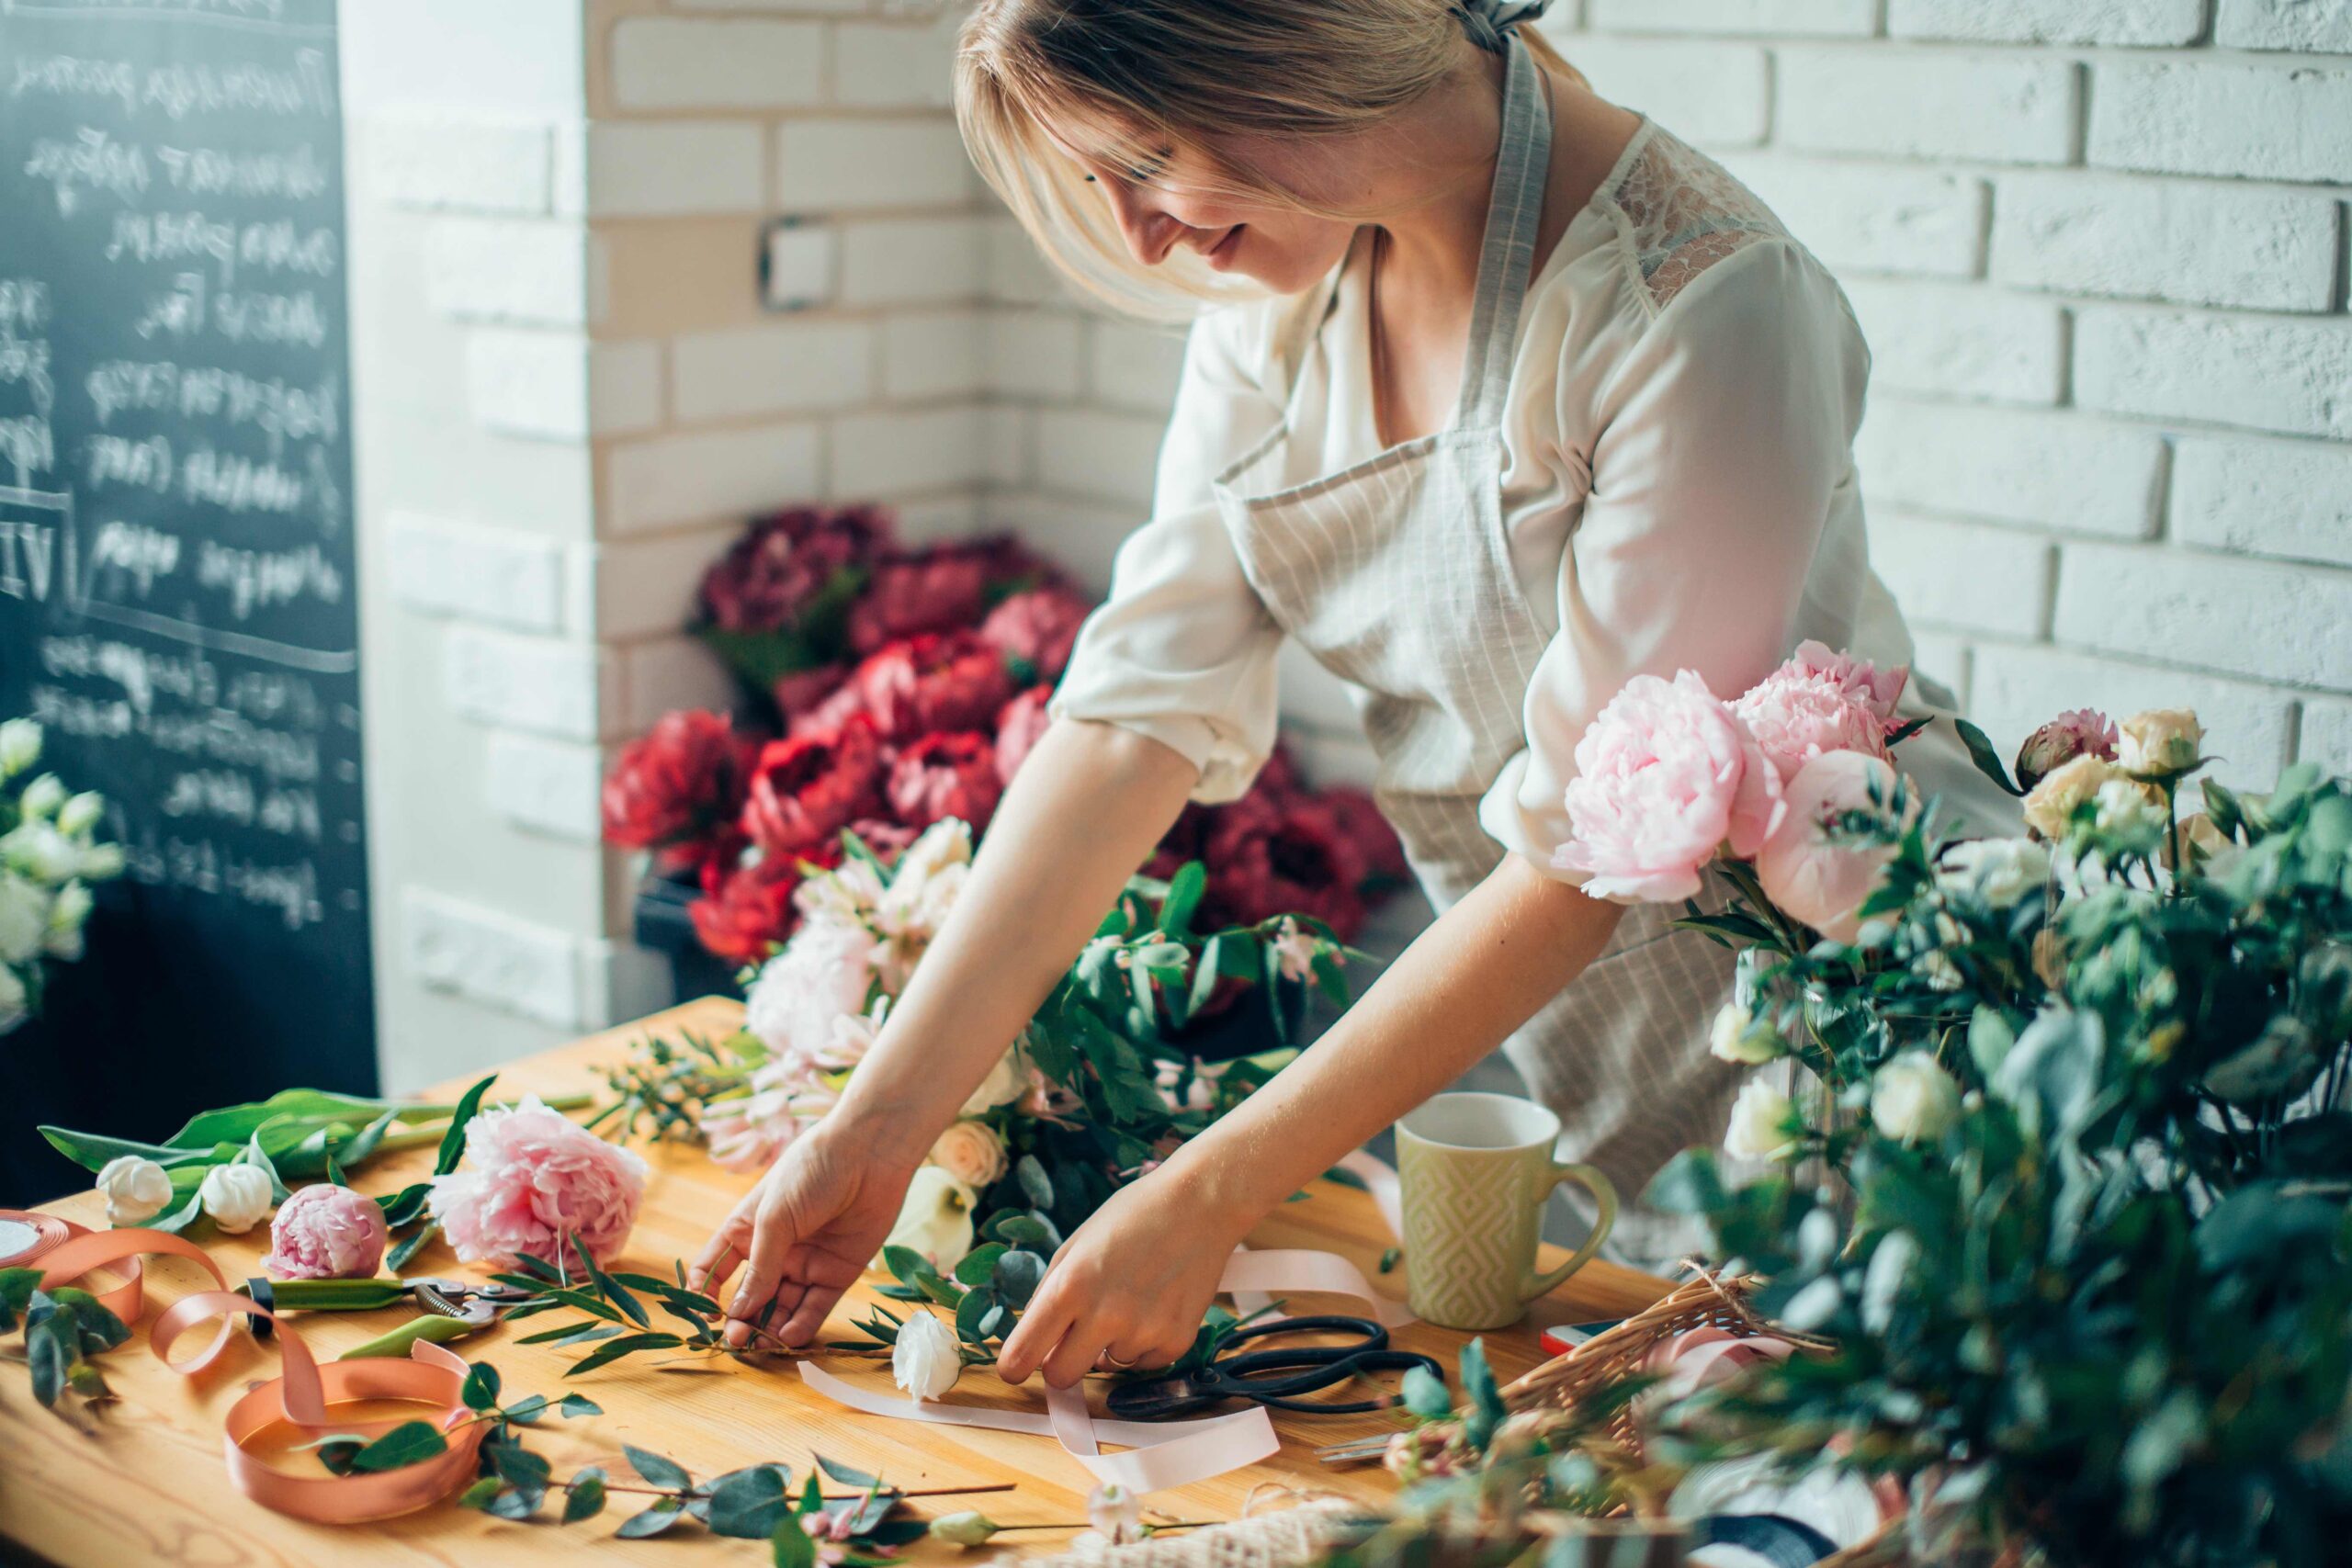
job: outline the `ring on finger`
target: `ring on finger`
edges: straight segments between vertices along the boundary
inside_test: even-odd
[[[1116,1357],[1107,1346],[1102,1352],[1099,1359],[1102,1363],[1114,1369],[1121,1371],[1130,1370],[1136,1364],[1135,1360]]]

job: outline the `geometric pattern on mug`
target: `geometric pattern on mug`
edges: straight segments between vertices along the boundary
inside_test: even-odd
[[[1515,1321],[1525,1310],[1519,1292],[1532,1259],[1533,1222],[1516,1172],[1505,1162],[1480,1162],[1493,1180],[1468,1180],[1465,1168],[1442,1160],[1430,1161],[1443,1174],[1415,1185],[1408,1237],[1410,1293],[1425,1304],[1424,1317],[1450,1325],[1491,1327]]]

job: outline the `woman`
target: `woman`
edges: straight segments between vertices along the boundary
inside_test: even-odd
[[[1274,741],[1276,652],[1286,636],[1361,690],[1381,802],[1440,916],[1317,1046],[1233,1114],[1114,1197],[1064,1246],[999,1364],[1009,1382],[1166,1361],[1187,1348],[1230,1249],[1276,1203],[1507,1039],[1513,1061],[1579,1145],[1631,1194],[1677,1149],[1719,1136],[1736,1077],[1704,1049],[1705,1021],[1727,993],[1728,955],[1650,907],[1630,910],[1585,896],[1555,864],[1576,739],[1628,676],[1694,668],[1722,694],[1741,692],[1809,637],[1890,666],[1909,662],[1909,636],[1868,565],[1849,444],[1861,414],[1868,352],[1837,285],[1750,193],[1659,127],[1600,99],[1521,22],[1541,6],[1481,0],[982,0],[964,30],[956,104],[974,158],[1052,260],[1117,305],[1238,299],[1193,326],[1150,520],[1121,549],[1111,600],[1087,625],[1046,735],[1002,803],[958,907],[835,1111],[790,1148],[706,1247],[698,1266],[717,1289],[749,1258],[729,1308],[739,1344],[758,1325],[801,1344],[878,1249],[911,1173],[1186,802],[1240,795]],[[1905,747],[1905,770],[1947,793],[1974,777],[1921,737]],[[1657,1256],[1669,1233],[1634,1209],[1620,1230],[1628,1251]]]

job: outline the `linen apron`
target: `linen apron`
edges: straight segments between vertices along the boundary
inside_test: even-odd
[[[1377,764],[1374,793],[1431,905],[1442,913],[1497,867],[1504,852],[1479,826],[1478,803],[1507,761],[1525,747],[1522,700],[1549,637],[1532,612],[1510,560],[1501,506],[1501,422],[1543,205],[1551,141],[1550,107],[1532,56],[1513,38],[1509,46],[1503,122],[1457,411],[1447,427],[1311,480],[1269,491],[1259,486],[1283,472],[1287,421],[1215,478],[1214,492],[1247,577],[1274,620],[1324,665],[1356,686]],[[1600,1166],[1627,1201],[1610,1250],[1642,1262],[1673,1257],[1697,1239],[1690,1225],[1634,1202],[1656,1168],[1688,1145],[1719,1143],[1741,1075],[1707,1052],[1707,1024],[1731,990],[1732,954],[1696,932],[1671,931],[1677,905],[1629,908],[1601,956],[1508,1041],[1504,1050],[1533,1095],[1561,1117],[1571,1156]],[[1329,314],[1325,310],[1297,318],[1310,333]]]

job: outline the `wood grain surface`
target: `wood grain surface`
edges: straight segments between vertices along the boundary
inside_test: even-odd
[[[766,1562],[765,1544],[710,1538],[690,1522],[651,1540],[618,1540],[612,1530],[639,1499],[616,1495],[599,1519],[567,1527],[551,1522],[560,1500],[552,1496],[537,1522],[511,1523],[447,1505],[386,1523],[338,1529],[302,1524],[260,1508],[231,1488],[221,1459],[221,1411],[253,1382],[276,1375],[276,1353],[249,1340],[234,1345],[204,1377],[175,1374],[148,1352],[143,1329],[102,1362],[119,1401],[96,1414],[93,1436],[32,1403],[21,1364],[0,1367],[0,1559],[27,1555],[75,1568],[325,1564],[743,1563]],[[803,1389],[788,1362],[684,1361],[656,1368],[640,1356],[567,1380],[576,1352],[512,1341],[573,1314],[551,1314],[458,1342],[458,1352],[499,1368],[507,1397],[580,1391],[605,1407],[601,1418],[544,1422],[529,1438],[562,1476],[589,1462],[604,1464],[616,1485],[632,1482],[619,1450],[628,1441],[676,1460],[701,1477],[764,1460],[789,1463],[797,1479],[817,1451],[910,1488],[1012,1482],[1014,1492],[913,1503],[926,1516],[974,1506],[1002,1523],[1080,1521],[1091,1478],[1049,1438],[893,1420],[846,1411]],[[1377,1467],[1329,1470],[1313,1457],[1316,1446],[1394,1428],[1387,1414],[1314,1417],[1275,1413],[1283,1450],[1268,1462],[1152,1498],[1160,1514],[1181,1519],[1232,1519],[1254,1487],[1271,1482],[1381,1498],[1392,1489]],[[694,1147],[648,1147],[652,1170],[637,1228],[617,1267],[667,1275],[673,1258],[691,1257],[752,1178],[721,1170]],[[595,1069],[649,1032],[726,1032],[739,1014],[737,1003],[711,998],[513,1065],[502,1071],[492,1099],[596,1088]],[[1536,1333],[1549,1325],[1627,1315],[1667,1288],[1651,1277],[1597,1260],[1537,1306],[1522,1325],[1484,1337],[1497,1372],[1508,1380],[1543,1359]],[[1318,1182],[1311,1197],[1279,1208],[1250,1238],[1255,1246],[1323,1247],[1351,1258],[1371,1277],[1390,1240],[1367,1196],[1342,1186]],[[312,1314],[300,1325],[322,1360],[404,1320],[404,1307],[379,1313]],[[385,1156],[355,1175],[363,1191],[389,1192],[430,1172],[430,1149]],[[198,1236],[233,1282],[258,1272],[266,1226],[242,1236]],[[1036,1387],[1008,1389],[985,1369],[969,1371],[950,1399],[1042,1410]],[[185,1263],[151,1264],[148,1317],[201,1280]],[[1450,1370],[1464,1336],[1416,1324],[1396,1334],[1399,1344],[1437,1356]],[[830,1353],[822,1365],[888,1389],[887,1366]],[[51,1204],[54,1213],[102,1228],[104,1206],[94,1192]],[[437,1242],[411,1263],[410,1274],[468,1274]],[[1001,1536],[999,1547],[1029,1553],[1061,1546],[1066,1530]],[[860,1288],[837,1310],[826,1337],[848,1337],[852,1312],[875,1298]],[[908,1553],[912,1562],[946,1562],[958,1553],[925,1540]],[[1305,1296],[1293,1310],[1346,1310],[1338,1301]],[[1381,1283],[1401,1296],[1402,1268]]]

